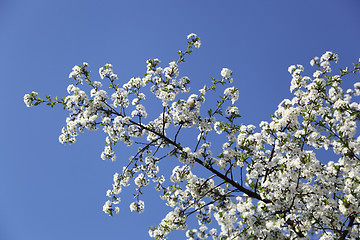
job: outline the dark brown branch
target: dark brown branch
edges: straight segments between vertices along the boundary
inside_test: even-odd
[[[203,166],[214,174],[215,174],[220,178],[227,182],[240,191],[246,194],[250,197],[257,199],[266,203],[270,203],[273,202],[267,199],[264,199],[258,194],[250,190],[245,188],[238,183],[221,173],[217,170],[212,167],[213,166],[204,165],[204,162],[197,158],[193,159],[199,164]],[[183,148],[172,140],[165,136],[143,125],[130,120],[131,123],[141,127],[142,128],[153,133],[157,135],[163,139],[168,143],[172,145],[177,149],[183,152]]]
[[[264,202],[267,203],[272,203],[272,201],[267,199],[264,199],[257,193],[245,188],[241,185],[218,171],[211,166],[207,165],[204,164],[204,162],[197,158],[193,159],[199,164],[203,166],[214,174],[215,174],[220,178],[230,184],[238,190],[248,195],[248,196]],[[164,135],[156,131],[145,126],[130,119],[129,121],[130,123],[140,127],[145,130],[146,130],[155,134],[161,138],[166,142],[170,144],[175,148],[183,152],[183,148],[178,144]],[[110,111],[119,116],[123,116],[121,114],[117,112],[117,111],[107,104],[106,105],[112,110]]]
[[[354,225],[354,221],[357,215],[357,213],[356,212],[352,212],[348,217],[349,222],[346,230],[344,230],[340,238],[340,240],[345,240],[347,235],[348,235],[349,231],[352,227]]]

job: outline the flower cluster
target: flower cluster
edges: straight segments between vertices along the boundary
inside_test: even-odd
[[[188,39],[190,39],[189,44],[193,44],[196,48],[200,48],[201,44],[200,38],[196,35],[196,34],[192,33],[188,35],[187,38]]]
[[[74,67],[69,77],[76,81],[66,89],[69,95],[61,99],[48,97],[41,99],[35,91],[23,97],[27,107],[44,103],[51,106],[61,104],[70,112],[59,139],[60,143],[74,143],[79,133],[100,128],[107,134],[101,159],[115,161],[117,150],[115,146],[120,141],[129,146],[134,145],[138,147],[135,155],[124,161],[122,172],[114,173],[112,188],[105,193],[108,198],[102,210],[109,215],[119,214],[120,195],[123,188],[133,184],[135,201],[129,205],[131,210],[141,213],[145,210],[145,202],[141,199],[144,187],[153,186],[167,206],[173,208],[158,225],[150,228],[149,235],[157,239],[165,239],[172,230],[186,230],[187,239],[204,239],[210,237],[214,239],[359,239],[360,210],[360,137],[357,131],[357,124],[360,118],[360,82],[355,82],[352,88],[345,90],[341,87],[343,78],[360,71],[360,58],[353,68],[340,69],[339,74],[332,75],[331,64],[340,58],[334,53],[328,52],[311,60],[310,65],[317,68],[311,76],[303,76],[304,69],[302,65],[291,65],[288,70],[291,75],[290,91],[294,94],[294,98],[283,100],[269,120],[261,122],[257,131],[255,125],[246,125],[239,122],[239,108],[233,104],[239,99],[239,89],[234,86],[222,86],[233,82],[232,71],[226,68],[221,69],[220,79],[213,78],[211,84],[200,89],[198,93],[188,94],[190,79],[180,75],[179,67],[186,55],[190,55],[193,49],[202,46],[199,37],[193,33],[188,36],[188,45],[186,51],[178,51],[179,59],[161,68],[159,59],[147,60],[146,72],[143,77],[135,77],[122,84],[109,63],[99,69],[100,81],[91,81],[87,62]],[[168,177],[162,175],[159,162],[168,160],[175,157],[179,163]],[[223,92],[214,108],[204,110],[204,103],[211,91]],[[320,160],[322,154],[317,154],[317,150],[327,151],[333,155],[330,161]],[[199,225],[188,229],[188,219],[195,214]],[[183,142],[183,135],[194,134],[194,141]],[[85,82],[91,87],[88,95],[80,86]],[[221,149],[215,147],[220,139],[218,135],[224,135]],[[206,169],[197,175],[195,165]]]
[[[225,79],[230,79],[230,78],[232,75],[232,71],[227,68],[223,68],[221,72],[221,76]]]

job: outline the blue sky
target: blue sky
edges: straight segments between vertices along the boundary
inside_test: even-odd
[[[102,205],[107,199],[104,192],[111,187],[113,173],[118,171],[131,154],[131,148],[119,147],[118,161],[114,163],[100,160],[100,155],[103,149],[104,135],[100,132],[87,132],[79,137],[75,145],[65,146],[58,143],[58,136],[68,113],[60,107],[52,109],[46,107],[26,108],[22,98],[26,92],[37,91],[42,95],[65,96],[67,85],[71,83],[68,77],[72,67],[85,61],[89,63],[96,80],[98,69],[106,63],[112,63],[122,82],[134,76],[141,76],[146,70],[145,60],[158,57],[164,65],[177,57],[175,51],[185,47],[187,34],[194,32],[200,36],[203,45],[190,56],[180,69],[181,74],[190,76],[193,92],[208,82],[211,76],[219,77],[222,68],[227,67],[233,71],[234,83],[241,91],[238,103],[243,123],[258,125],[261,120],[267,120],[282,99],[291,97],[289,90],[291,76],[286,70],[290,64],[304,64],[306,73],[311,74],[310,59],[329,50],[340,55],[339,67],[350,65],[360,57],[360,2],[356,0],[335,1],[331,0],[303,1],[282,0],[266,1],[114,1],[98,1],[0,0],[0,74],[2,86],[0,124],[3,128],[0,140],[1,159],[0,164],[0,239],[8,240],[83,239],[148,239],[147,226],[157,225],[168,210],[155,192],[148,190],[145,197],[146,210],[142,215],[131,213],[128,206],[132,198],[131,188],[123,192],[119,215],[111,218],[102,212]],[[184,233],[170,234],[170,239],[184,239]]]

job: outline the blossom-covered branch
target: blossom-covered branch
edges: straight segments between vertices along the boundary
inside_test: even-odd
[[[233,83],[232,71],[227,68],[221,70],[219,78],[214,78],[197,92],[190,93],[190,77],[180,75],[179,67],[193,50],[201,46],[200,38],[194,33],[188,35],[187,49],[177,52],[180,58],[161,68],[159,59],[148,59],[144,77],[135,77],[123,83],[114,72],[111,63],[99,68],[100,81],[92,81],[88,63],[74,66],[69,76],[75,82],[67,87],[68,95],[62,98],[47,96],[42,100],[36,91],[25,95],[24,102],[28,107],[45,103],[52,107],[59,104],[70,112],[59,138],[60,143],[75,143],[76,137],[86,129],[91,131],[100,128],[107,134],[104,150],[101,154],[101,159],[115,161],[118,141],[130,146],[137,145],[137,153],[128,159],[119,159],[124,163],[122,170],[114,174],[112,188],[105,192],[108,198],[103,207],[103,211],[111,216],[119,213],[120,195],[123,187],[131,186],[132,179],[135,187],[134,202],[130,204],[131,211],[144,212],[146,203],[142,197],[144,188],[153,185],[160,196],[172,209],[157,226],[149,229],[149,236],[163,240],[173,230],[186,230],[187,239],[202,239],[210,237],[217,239],[353,239],[359,238],[360,210],[360,138],[357,132],[357,124],[360,118],[360,82],[354,82],[352,88],[343,91],[342,84],[343,79],[360,72],[360,59],[350,68],[340,69],[338,74],[334,74],[330,64],[339,60],[338,54],[328,52],[311,60],[310,65],[316,68],[312,76],[303,76],[303,65],[291,65],[288,70],[292,77],[290,90],[295,96],[291,99],[283,99],[269,121],[261,122],[258,131],[254,125],[241,124],[239,109],[235,104],[239,97],[239,88],[228,85]],[[164,161],[178,161],[170,176],[164,176],[158,164]],[[331,161],[321,160],[320,149],[334,153]],[[214,106],[210,108],[205,101],[222,92]],[[188,226],[188,219],[196,214],[199,226]],[[194,141],[182,141],[184,134],[189,138],[189,132],[185,129],[192,129]],[[214,143],[219,144],[219,139],[223,139],[222,149],[216,153]],[[196,172],[194,166],[202,167],[203,171]],[[84,84],[90,85],[87,94]],[[220,137],[214,137],[213,131]],[[151,115],[146,111],[151,108]]]

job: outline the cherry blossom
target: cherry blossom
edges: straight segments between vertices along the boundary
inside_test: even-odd
[[[328,51],[321,56],[312,58],[309,63],[315,71],[309,76],[304,75],[305,67],[299,64],[290,66],[288,70],[291,76],[290,90],[294,95],[292,99],[284,99],[268,121],[262,121],[258,127],[241,123],[240,118],[241,110],[233,104],[239,99],[239,89],[232,85],[232,71],[226,68],[221,69],[219,80],[214,76],[202,89],[190,92],[191,78],[180,75],[180,67],[192,50],[201,46],[200,38],[194,33],[188,35],[187,50],[177,51],[179,59],[161,67],[159,58],[146,60],[146,71],[143,77],[135,77],[124,83],[114,72],[112,64],[106,64],[99,69],[100,81],[91,81],[88,62],[74,66],[69,76],[74,82],[67,87],[68,95],[62,98],[46,96],[43,100],[36,91],[25,95],[24,100],[27,107],[46,104],[52,107],[59,104],[70,112],[59,138],[60,143],[75,143],[78,135],[86,130],[103,130],[106,134],[104,151],[100,155],[101,159],[113,161],[117,160],[123,163],[122,171],[114,173],[112,187],[106,193],[107,198],[102,211],[111,216],[119,213],[120,195],[124,187],[133,186],[135,199],[130,205],[130,211],[145,212],[145,201],[142,197],[143,189],[150,186],[154,187],[166,205],[172,208],[158,225],[150,228],[149,235],[156,239],[164,239],[174,230],[186,230],[185,235],[189,239],[359,239],[360,211],[360,137],[357,131],[357,124],[360,118],[360,81],[352,83],[353,87],[349,89],[342,89],[342,81],[360,71],[360,59],[350,68],[332,70],[332,64],[339,61],[339,55]],[[136,154],[126,159],[117,157],[117,142],[122,142],[137,149]],[[158,164],[170,158],[178,160],[170,176],[164,176]],[[181,140],[191,127],[195,144]],[[217,104],[210,109],[204,102],[209,98],[218,97]],[[333,154],[331,160],[322,159],[321,150]],[[188,220],[192,217],[196,218],[199,226],[190,226]],[[195,166],[205,169],[200,175]],[[223,142],[219,143],[219,134],[223,136]]]

